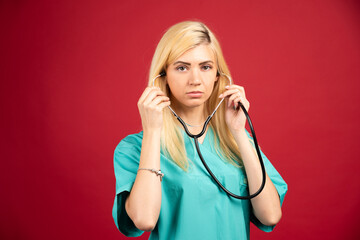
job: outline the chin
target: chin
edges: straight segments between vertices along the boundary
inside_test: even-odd
[[[200,99],[194,99],[187,101],[184,105],[187,107],[191,108],[198,107],[204,104],[205,102],[204,100]]]

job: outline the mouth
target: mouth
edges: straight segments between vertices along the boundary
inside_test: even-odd
[[[199,98],[203,96],[203,92],[199,91],[190,91],[192,92],[187,92],[186,94],[191,97],[194,98]]]

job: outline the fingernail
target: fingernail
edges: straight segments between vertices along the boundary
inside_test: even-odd
[[[223,94],[221,94],[220,93],[219,98],[222,98],[223,96]]]
[[[228,85],[224,87],[226,88],[227,89],[231,86]]]

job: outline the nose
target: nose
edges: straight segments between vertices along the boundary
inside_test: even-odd
[[[198,71],[200,70],[194,69],[193,68],[189,77],[189,84],[192,85],[197,85],[201,84],[201,73]]]

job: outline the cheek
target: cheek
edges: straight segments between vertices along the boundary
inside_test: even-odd
[[[173,88],[177,87],[178,83],[175,81],[167,81],[167,83],[171,89],[175,89]]]
[[[167,81],[167,84],[171,93],[173,96],[177,96],[181,94],[181,90],[183,89],[183,86],[176,81]]]
[[[215,84],[215,80],[214,82],[208,84],[207,87],[207,92],[208,96],[211,96],[212,92],[213,94]]]

